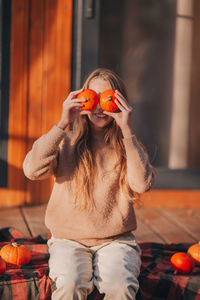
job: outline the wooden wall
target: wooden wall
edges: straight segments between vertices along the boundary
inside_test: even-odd
[[[0,190],[0,206],[10,206],[21,205],[27,203],[35,204],[48,201],[52,184],[52,180],[47,180],[40,182],[32,182],[26,179],[22,170],[22,163],[27,152],[31,147],[34,140],[47,131],[58,121],[62,110],[62,104],[70,90],[71,62],[71,44],[72,22],[72,0],[12,0],[11,23],[11,50],[9,119],[8,163],[8,187]]]

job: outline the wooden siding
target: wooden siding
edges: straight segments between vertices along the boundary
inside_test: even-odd
[[[50,193],[51,185],[51,180],[46,180],[43,182],[31,182],[25,179],[22,169],[22,163],[27,152],[31,148],[33,141],[48,130],[58,121],[62,110],[62,104],[70,90],[71,64],[71,45],[72,23],[72,0],[65,1],[65,0],[20,0],[12,2],[11,46],[10,87],[9,120],[8,163],[8,188],[0,189],[0,205],[4,206],[21,205],[25,203],[39,203],[47,201]]]
[[[22,172],[21,167],[22,162],[25,155],[26,147],[26,131],[27,123],[26,125],[27,99],[27,65],[28,55],[27,51],[28,37],[28,2],[20,0],[18,1],[12,1],[11,16],[11,32],[10,65],[10,89],[9,112],[9,129],[8,152],[8,188],[0,189],[0,200],[1,204],[6,206],[22,204],[25,200],[25,194],[24,190],[25,186],[25,179]]]

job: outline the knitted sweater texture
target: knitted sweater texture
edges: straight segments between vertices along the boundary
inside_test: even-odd
[[[74,159],[73,152],[74,146],[72,140],[72,132],[67,132],[54,125],[48,132],[35,141],[32,148],[26,156],[23,165],[23,169],[26,176],[32,180],[41,180],[53,175],[55,177],[55,181],[51,196],[47,206],[45,217],[45,224],[54,237],[74,240],[87,246],[94,246],[113,239],[136,229],[136,219],[132,200],[128,200],[119,186],[120,171],[120,167],[116,166],[117,156],[114,150],[110,147],[99,147],[96,157],[97,171],[95,175],[93,193],[94,207],[91,211],[78,209],[74,205],[74,189],[72,184],[74,168]],[[127,157],[127,173],[130,186],[132,181],[134,182],[135,171],[131,167],[134,158],[135,148],[132,137],[123,140]]]

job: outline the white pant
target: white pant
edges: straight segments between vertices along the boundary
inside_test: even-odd
[[[136,242],[134,235],[130,234],[123,237],[121,237],[111,242],[107,242],[98,246],[88,247],[74,241],[63,239],[58,239],[53,237],[48,241],[49,253],[50,253],[49,264],[50,271],[49,275],[52,281],[52,300],[85,300],[94,288],[95,285],[101,294],[105,294],[104,300],[123,300],[127,299],[132,300],[134,299],[139,287],[138,281],[137,279],[139,275],[141,263],[141,252],[140,248]]]

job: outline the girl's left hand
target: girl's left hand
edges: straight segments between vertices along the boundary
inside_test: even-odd
[[[117,124],[118,124],[122,131],[123,133],[123,130],[129,128],[131,129],[131,118],[133,110],[133,109],[121,93],[117,90],[115,90],[115,97],[117,98],[115,101],[115,102],[120,110],[122,111],[120,112],[109,112],[103,111],[103,113],[110,116],[114,118]]]

